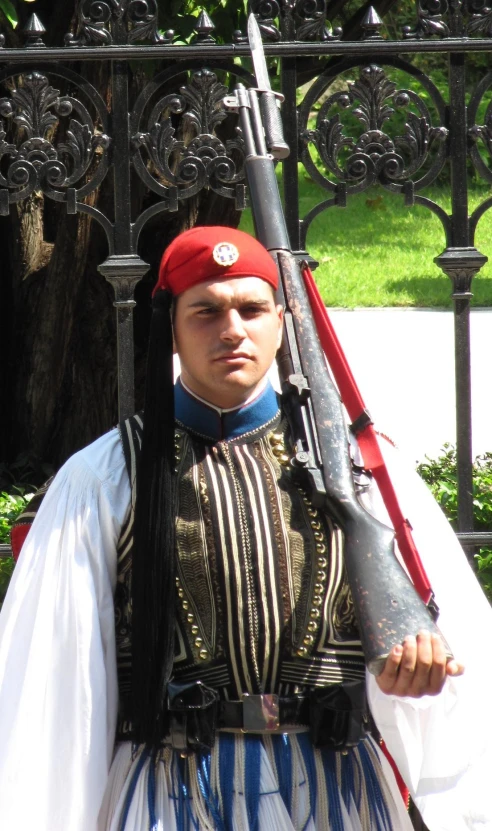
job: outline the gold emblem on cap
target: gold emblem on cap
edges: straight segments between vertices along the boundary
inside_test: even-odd
[[[214,261],[219,265],[226,267],[230,266],[238,260],[239,256],[239,252],[237,248],[234,244],[227,242],[222,242],[215,245],[212,254]]]

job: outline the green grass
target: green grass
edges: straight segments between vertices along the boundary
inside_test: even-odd
[[[329,306],[350,308],[359,307],[389,307],[408,306],[452,308],[451,281],[432,260],[445,249],[445,238],[440,220],[426,208],[419,206],[405,208],[402,196],[390,193],[380,188],[375,188],[350,198],[346,208],[328,208],[311,223],[307,240],[307,250],[320,264],[315,273],[316,279],[325,303]],[[488,262],[473,282],[473,306],[492,306],[492,262]],[[328,196],[300,170],[300,213],[303,218],[313,206]],[[487,211],[481,219],[477,229],[475,246],[492,261],[492,211]],[[451,210],[449,188],[441,189],[427,189],[424,195],[439,204],[448,214]],[[469,212],[491,194],[482,184],[474,188],[469,197]],[[250,211],[245,211],[240,227],[252,233],[253,227]]]

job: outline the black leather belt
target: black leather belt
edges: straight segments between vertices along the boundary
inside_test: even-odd
[[[362,680],[329,685],[311,690],[307,696],[283,698],[275,694],[245,694],[237,701],[220,700],[218,692],[199,681],[186,683],[168,682],[167,727],[162,743],[171,746],[183,755],[196,752],[208,752],[214,745],[216,731],[229,729],[252,733],[288,732],[289,728],[308,727],[314,747],[327,748],[336,751],[343,751],[358,744],[366,735],[368,727],[365,699],[365,685]]]
[[[309,726],[310,698],[302,697],[282,698],[276,695],[268,694],[260,694],[256,695],[244,695],[240,701],[234,701],[222,700],[218,702],[217,729],[239,729],[245,732],[268,732],[291,726]]]

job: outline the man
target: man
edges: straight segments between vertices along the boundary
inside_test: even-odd
[[[17,566],[0,622],[0,829],[139,831],[146,829],[344,829],[405,829],[411,827],[389,765],[370,734],[362,692],[366,683],[372,715],[433,831],[492,828],[492,816],[485,790],[491,727],[473,703],[476,684],[490,684],[490,667],[476,634],[471,645],[457,609],[457,597],[473,611],[476,629],[490,627],[490,611],[447,524],[423,486],[392,462],[405,514],[409,516],[442,610],[443,631],[456,655],[466,658],[467,674],[456,660],[447,663],[441,641],[423,632],[393,649],[379,678],[367,677],[343,565],[343,536],[330,517],[315,509],[290,467],[289,431],[280,400],[266,379],[281,338],[282,308],[275,302],[276,270],[268,253],[253,238],[233,229],[206,227],[184,233],[165,251],[155,292],[144,423],[137,416],[71,458],[60,471],[44,499]],[[172,338],[182,366],[171,412],[170,361]],[[336,718],[323,708],[326,692],[337,691]],[[354,703],[347,723],[345,708],[348,696]]]

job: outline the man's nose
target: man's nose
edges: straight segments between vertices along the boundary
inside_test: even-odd
[[[242,318],[238,311],[233,308],[226,313],[223,327],[221,335],[222,339],[228,341],[232,340],[234,341],[241,340],[246,337],[246,334]]]

